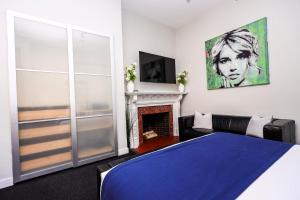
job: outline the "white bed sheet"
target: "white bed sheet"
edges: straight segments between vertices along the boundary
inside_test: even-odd
[[[261,200],[299,200],[300,198],[300,145],[295,145],[280,158],[267,170],[246,189],[237,199],[240,200],[250,200],[254,199]]]
[[[247,188],[237,199],[240,200],[300,200],[300,145],[295,145],[289,150],[270,167]],[[101,186],[104,179],[106,175],[111,169],[101,173]],[[170,146],[165,148],[172,147]],[[175,144],[174,146],[179,144]],[[163,149],[157,150],[159,151]],[[101,195],[101,188],[100,193]]]

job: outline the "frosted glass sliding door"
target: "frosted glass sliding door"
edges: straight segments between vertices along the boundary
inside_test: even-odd
[[[41,172],[45,169],[69,163],[72,164],[72,147],[70,119],[69,88],[68,57],[67,28],[59,27],[16,17],[14,21],[15,45],[15,63],[17,107],[17,113],[19,153],[19,172],[21,176],[35,172]]]
[[[114,114],[112,62],[111,38],[90,32],[84,31],[71,25],[63,24],[18,13],[8,11],[7,19],[8,41],[8,55],[9,67],[11,126],[13,153],[14,182],[17,182],[57,171],[68,168],[92,162],[116,155],[116,139]]]
[[[75,82],[75,93],[76,109],[78,158],[80,160],[106,154],[112,153],[115,147],[114,140],[113,117],[112,82],[111,66],[110,43],[110,38],[77,30],[72,30],[73,40],[73,51]]]

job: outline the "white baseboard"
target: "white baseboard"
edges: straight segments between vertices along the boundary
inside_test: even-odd
[[[118,154],[119,156],[122,155],[129,153],[129,150],[127,146],[126,148],[118,149]]]
[[[8,178],[0,179],[0,189],[14,185],[13,184],[13,178],[11,177]]]

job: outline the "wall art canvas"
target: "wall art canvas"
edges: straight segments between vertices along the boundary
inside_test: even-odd
[[[269,84],[269,69],[268,54],[267,31],[267,18],[263,18],[261,19],[209,40],[205,42],[206,54],[207,89],[229,88],[247,86]]]

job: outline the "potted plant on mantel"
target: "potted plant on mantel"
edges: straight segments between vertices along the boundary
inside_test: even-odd
[[[177,83],[179,84],[178,87],[179,92],[184,92],[185,90],[185,86],[187,82],[188,79],[187,78],[188,72],[185,70],[181,72],[177,75],[176,80],[177,78]]]
[[[136,63],[135,62],[130,65],[131,66],[126,66],[125,69],[125,78],[127,82],[127,91],[129,92],[133,92],[134,90],[134,82],[136,78],[136,70],[135,72],[136,67]]]

